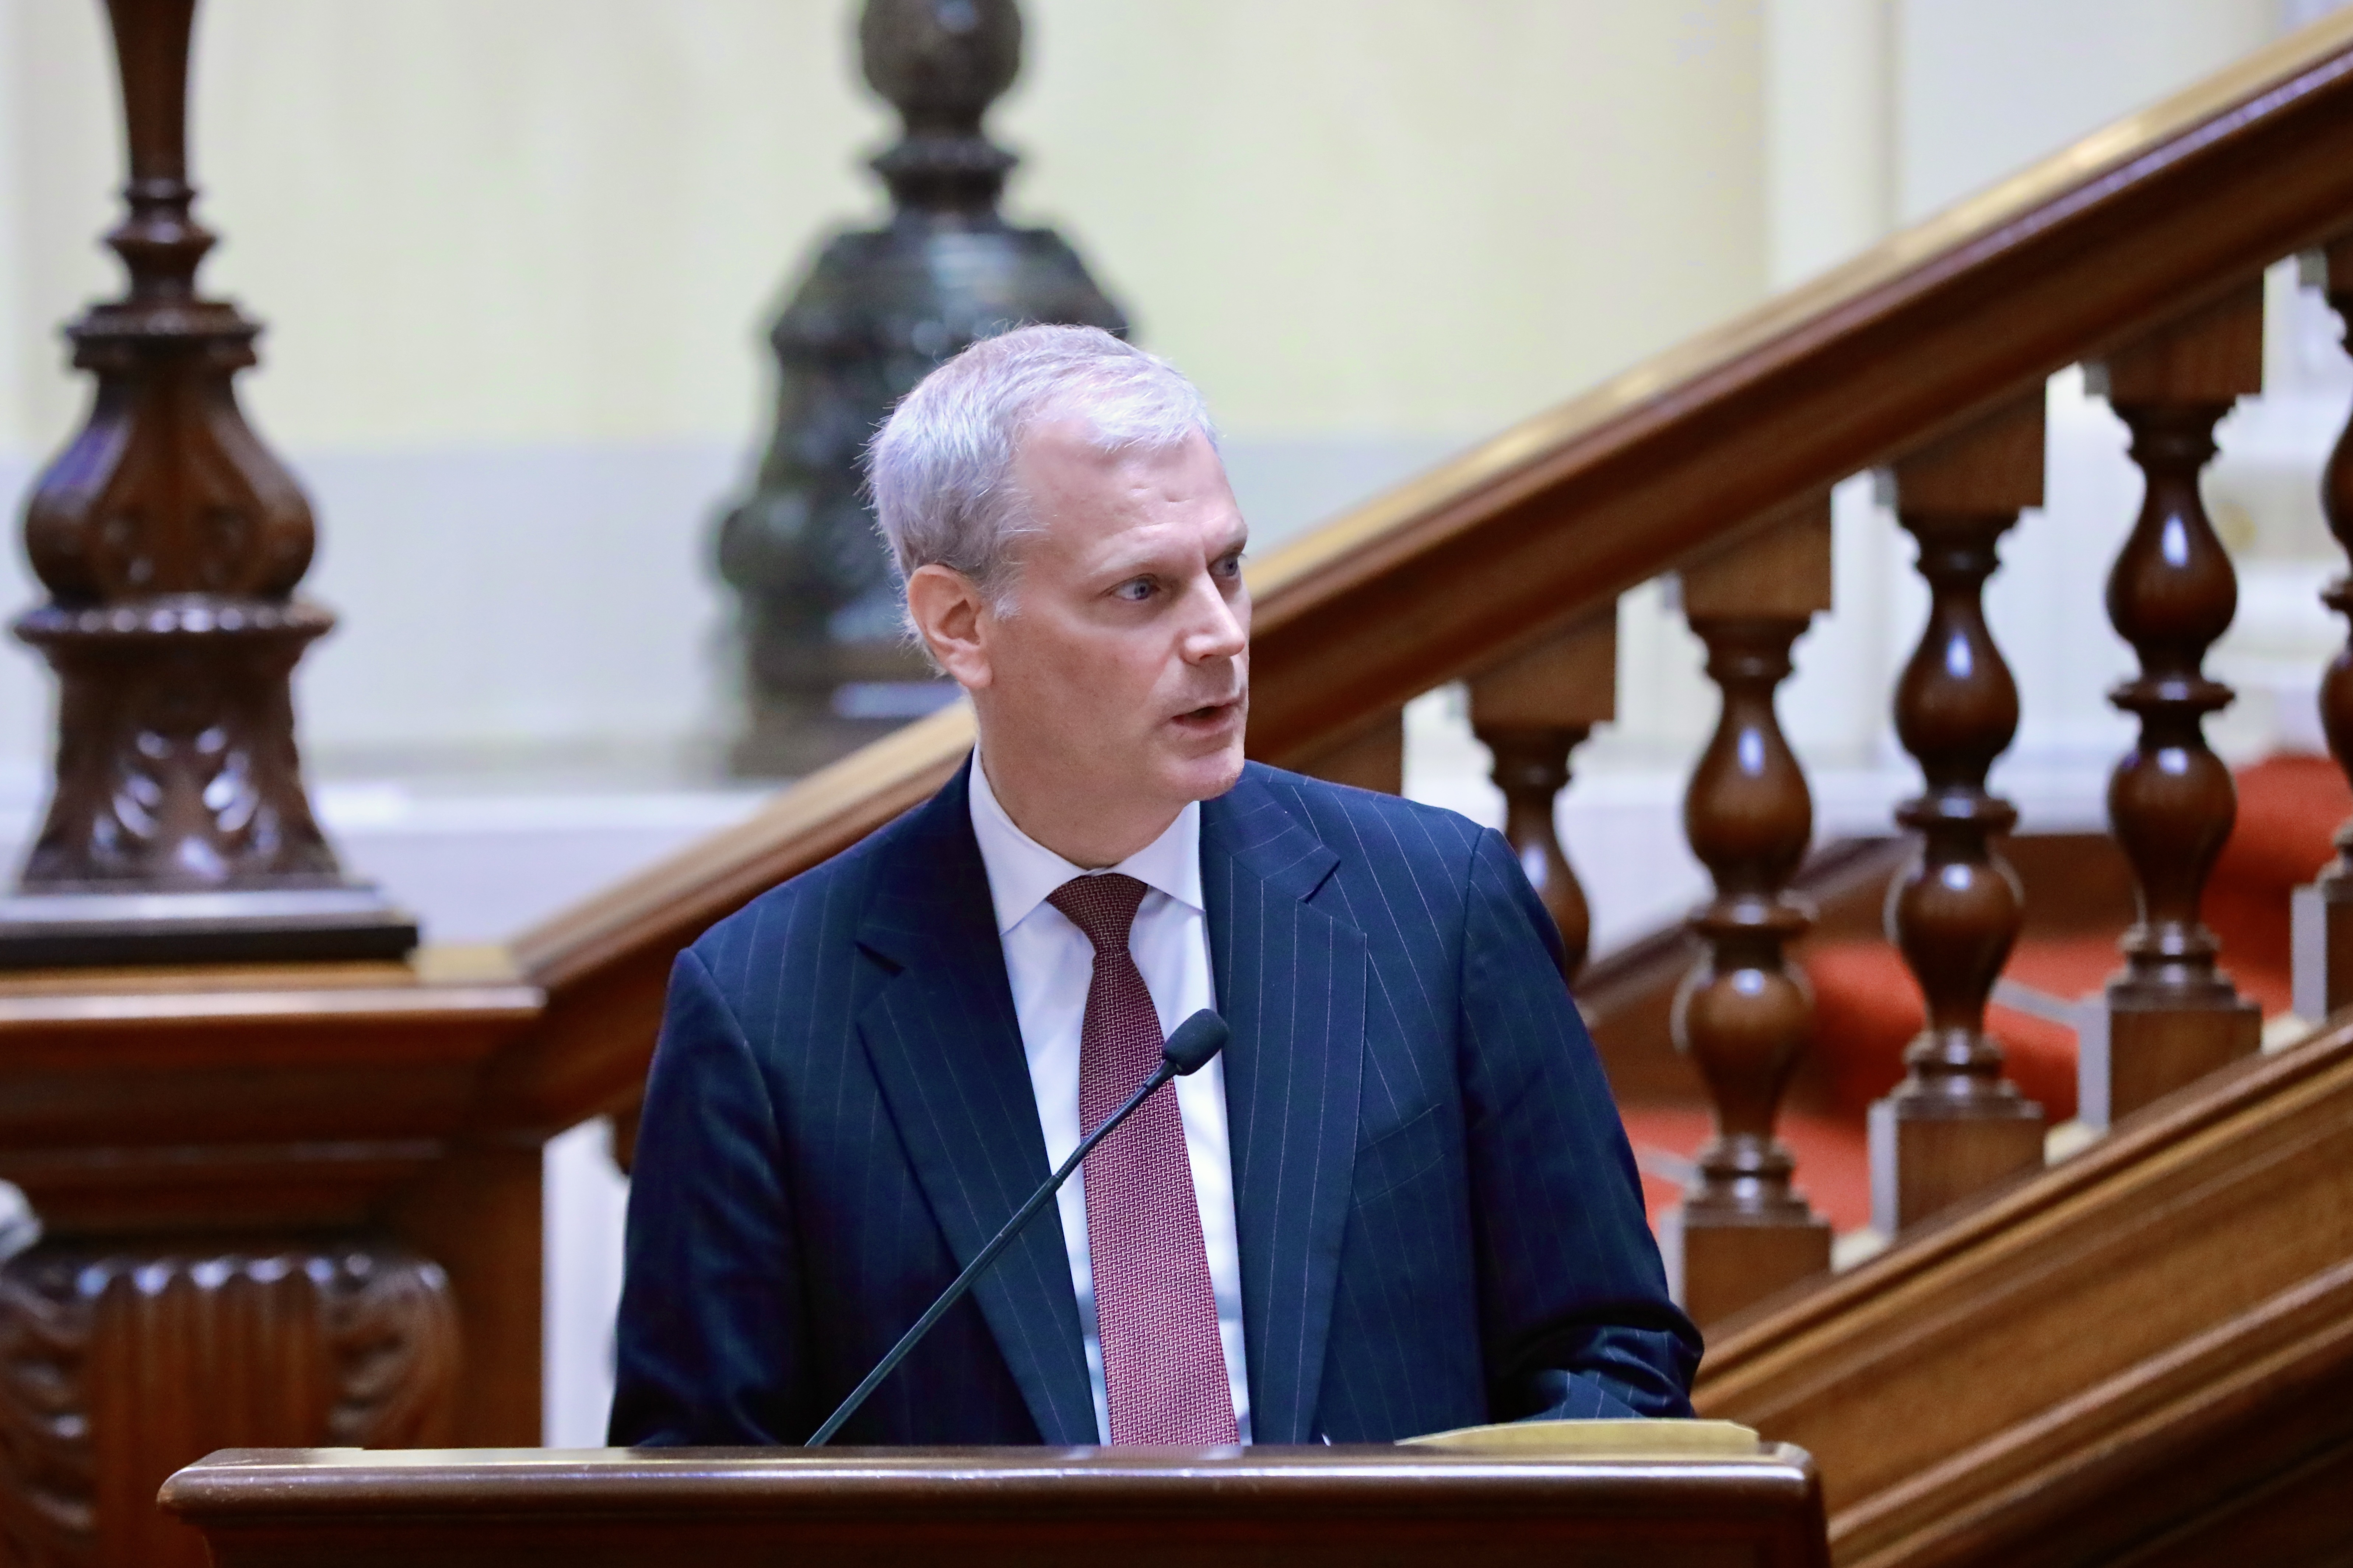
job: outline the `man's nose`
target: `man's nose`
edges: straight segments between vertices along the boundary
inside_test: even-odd
[[[1182,653],[1189,662],[1208,662],[1215,659],[1238,658],[1247,647],[1248,637],[1235,606],[1219,589],[1215,583],[1205,576],[1200,580],[1192,595],[1198,606],[1182,643]]]

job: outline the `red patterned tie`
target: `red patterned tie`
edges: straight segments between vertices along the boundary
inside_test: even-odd
[[[1233,1444],[1240,1440],[1175,1083],[1157,1090],[1082,1164],[1091,1260],[1113,1444]],[[1165,1042],[1154,1002],[1129,950],[1130,929],[1147,886],[1136,879],[1114,873],[1072,879],[1048,900],[1087,936],[1095,951],[1082,1032],[1080,1103],[1082,1128],[1091,1130],[1115,1110],[1157,1067]]]

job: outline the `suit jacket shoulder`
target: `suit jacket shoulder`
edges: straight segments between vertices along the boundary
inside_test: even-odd
[[[1460,942],[1472,925],[1468,903],[1482,893],[1513,906],[1559,967],[1558,933],[1498,834],[1449,809],[1250,763],[1236,790],[1209,807],[1237,837],[1249,837],[1249,826],[1279,816],[1332,854],[1331,885],[1315,894],[1318,906],[1377,937],[1384,928],[1399,951],[1412,952],[1417,969],[1460,958]]]
[[[757,972],[854,938],[857,923],[877,880],[898,858],[906,840],[916,834],[919,820],[937,806],[937,797],[888,824],[828,859],[762,893],[705,931],[689,949],[723,988],[732,990]]]
[[[1329,782],[1257,763],[1245,764],[1244,784],[1269,792],[1321,841],[1343,854],[1391,845],[1399,852],[1410,855],[1430,854],[1460,867],[1484,829],[1454,811],[1398,796]]]

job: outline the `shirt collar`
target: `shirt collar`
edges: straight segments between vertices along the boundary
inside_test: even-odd
[[[1066,881],[1089,873],[1031,838],[1007,814],[992,790],[977,750],[971,763],[968,790],[970,816],[987,872],[1000,936],[1019,924]],[[1187,907],[1205,912],[1199,855],[1200,805],[1189,802],[1166,830],[1151,843],[1109,869],[1130,876]]]

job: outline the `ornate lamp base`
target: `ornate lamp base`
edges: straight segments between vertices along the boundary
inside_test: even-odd
[[[725,516],[717,542],[721,574],[741,596],[747,724],[730,751],[730,771],[743,777],[800,776],[828,764],[955,698],[902,631],[898,582],[865,499],[863,456],[869,437],[932,367],[976,342],[1025,323],[1091,324],[1124,335],[1126,318],[1091,278],[1078,254],[1054,231],[1008,224],[997,203],[1015,156],[987,139],[982,116],[1018,73],[1023,23],[1013,0],[865,0],[859,30],[866,79],[901,111],[905,137],[871,163],[890,188],[894,210],[887,226],[837,235],[800,281],[769,337],[778,370],[776,425],[753,492]]]
[[[418,944],[416,919],[393,905],[374,886],[356,884],[337,887],[175,892],[84,890],[24,893],[0,898],[0,969],[206,963],[401,960]]]

